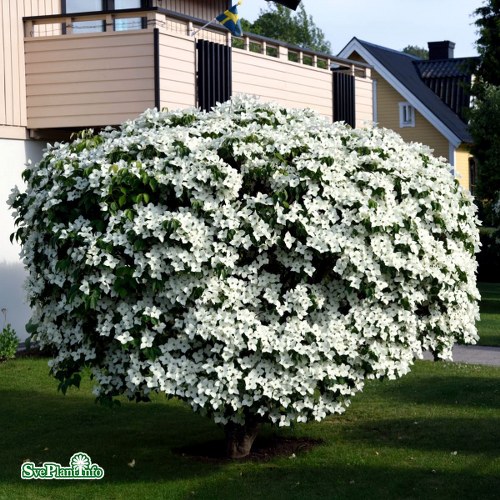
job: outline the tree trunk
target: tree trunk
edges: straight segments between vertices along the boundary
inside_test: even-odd
[[[247,417],[245,424],[242,425],[231,422],[225,425],[226,443],[226,453],[228,457],[234,459],[243,458],[249,455],[254,441],[257,436],[259,428],[258,422]]]

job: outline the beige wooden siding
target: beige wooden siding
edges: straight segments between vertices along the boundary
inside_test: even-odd
[[[28,128],[38,128],[87,127],[118,124],[127,119],[134,118],[148,108],[154,106],[154,47],[152,30],[138,32],[95,34],[27,39],[25,43],[26,58]]]
[[[258,96],[265,101],[276,101],[288,107],[295,108],[311,108],[332,120],[333,94],[332,89],[332,76],[330,71],[303,65],[285,60],[237,49],[233,49],[233,94],[245,93]]]
[[[226,10],[229,6],[229,2],[226,0],[202,0],[204,1],[196,0],[158,0],[157,5],[164,8],[200,19],[211,20]]]
[[[364,78],[356,77],[355,84],[355,111],[356,127],[368,127],[373,125],[373,81],[369,78]]]
[[[455,156],[455,170],[458,179],[462,187],[468,190],[470,189],[469,160],[469,158],[472,156],[467,145],[462,144],[456,151]]]
[[[399,103],[407,100],[402,96],[376,72],[373,72],[371,77],[377,81],[377,106],[378,122],[379,126],[392,129],[397,132],[407,141],[420,142],[429,146],[434,150],[434,155],[444,157],[449,160],[449,142],[432,124],[417,111],[415,111],[415,127],[409,127],[401,128],[399,117]]]
[[[160,34],[159,54],[160,58],[160,107],[170,110],[196,106],[195,42],[192,38],[184,36],[177,36],[170,34]]]
[[[3,73],[0,77],[0,137],[7,137],[16,138],[22,136],[22,131],[27,124],[24,62],[24,52],[23,41],[24,35],[23,16],[32,16],[56,14],[60,12],[60,0],[1,0],[0,5],[0,67]]]

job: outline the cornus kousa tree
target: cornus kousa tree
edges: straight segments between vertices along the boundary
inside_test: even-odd
[[[26,193],[14,192],[9,200],[15,212],[24,261],[29,273],[27,289],[34,311],[31,323],[34,340],[56,352],[50,366],[62,389],[78,381],[83,367],[91,368],[97,398],[104,400],[120,395],[143,401],[155,392],[179,398],[225,427],[229,457],[247,456],[261,422],[287,426],[294,422],[320,421],[330,414],[341,414],[367,379],[398,377],[408,372],[415,358],[427,348],[446,360],[454,343],[475,343],[478,312],[475,278],[478,237],[474,205],[449,172],[450,167],[420,144],[406,144],[395,132],[377,129],[353,130],[342,124],[330,124],[309,111],[291,110],[239,96],[207,113],[191,110],[176,112],[149,111],[117,130],[81,134],[73,143],[50,146],[40,163],[25,170]]]

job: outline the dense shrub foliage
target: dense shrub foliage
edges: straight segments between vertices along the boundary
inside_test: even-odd
[[[396,377],[405,374],[424,348],[448,359],[454,342],[475,342],[478,313],[474,255],[479,243],[473,203],[449,173],[449,166],[420,144],[405,144],[397,134],[386,130],[353,130],[341,124],[330,125],[309,111],[293,111],[240,96],[208,113],[191,110],[170,113],[151,111],[115,130],[84,134],[71,144],[57,144],[48,150],[40,163],[25,170],[26,193],[14,192],[10,201],[16,213],[25,264],[29,272],[27,289],[34,312],[32,327],[38,343],[58,348],[51,367],[63,387],[78,380],[78,373],[85,365],[91,368],[100,399],[122,394],[140,400],[157,391],[181,398],[221,423],[242,423],[248,416],[285,426],[294,421],[320,420],[329,414],[342,412],[367,378]]]
[[[15,358],[16,353],[19,345],[19,340],[14,330],[10,324],[6,324],[0,332],[0,362],[9,359]]]

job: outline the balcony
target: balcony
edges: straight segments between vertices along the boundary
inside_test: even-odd
[[[114,125],[135,117],[149,107],[175,109],[197,106],[207,84],[215,103],[221,78],[226,80],[226,90],[230,94],[247,93],[260,96],[264,100],[275,100],[289,107],[312,108],[330,119],[344,119],[343,114],[350,113],[352,125],[362,126],[372,121],[372,84],[369,67],[363,64],[302,49],[258,36],[249,35],[236,39],[222,27],[212,26],[191,37],[192,32],[203,25],[203,21],[158,8],[145,10],[135,9],[111,13],[93,13],[24,18],[27,110],[27,124],[33,135],[43,136],[51,129],[73,129]],[[218,46],[232,46],[226,68],[213,82],[198,77],[201,66],[199,44],[199,40],[206,40]],[[349,90],[344,89],[345,77],[350,81]]]

